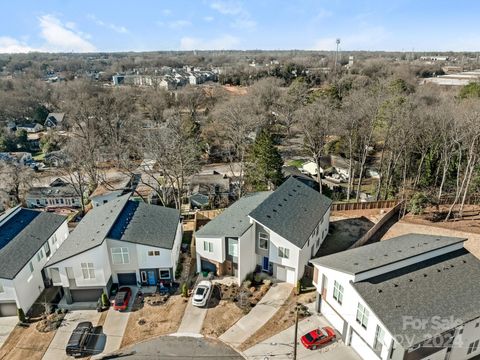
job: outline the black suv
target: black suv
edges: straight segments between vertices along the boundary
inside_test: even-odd
[[[84,356],[91,355],[91,349],[89,349],[89,344],[93,335],[93,326],[91,322],[80,322],[74,330],[68,342],[66,349],[66,354],[70,356],[76,357],[80,357]]]

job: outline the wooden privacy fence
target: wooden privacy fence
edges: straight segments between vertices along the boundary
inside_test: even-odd
[[[370,229],[359,239],[352,245],[348,249],[352,249],[363,245],[369,241],[373,235],[375,235],[385,224],[388,220],[389,220],[401,210],[404,203],[405,202],[400,202],[387,212],[378,223],[377,223]]]
[[[204,210],[182,214],[183,220],[183,231],[196,231],[200,227],[204,225],[211,220],[220,214],[224,209],[217,209],[213,210]]]
[[[346,203],[338,202],[332,204],[331,210],[332,212],[337,211],[361,210],[369,209],[373,209],[392,208],[398,204],[398,200],[384,200],[380,201],[364,202]]]

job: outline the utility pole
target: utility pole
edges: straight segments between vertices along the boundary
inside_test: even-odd
[[[336,41],[336,51],[335,58],[334,71],[336,74],[336,70],[338,59],[338,54],[339,50],[340,38],[337,38]]]

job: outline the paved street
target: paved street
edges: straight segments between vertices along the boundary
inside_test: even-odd
[[[65,318],[52,341],[43,357],[43,360],[53,360],[72,359],[65,354],[65,349],[72,332],[78,324],[83,321],[90,321],[94,326],[97,324],[101,314],[94,310],[76,310],[66,314]]]
[[[222,335],[220,336],[220,340],[234,347],[238,346],[246,340],[267,322],[275,313],[286,300],[292,291],[292,285],[285,283],[277,283],[272,286],[261,300],[247,315],[243,317]]]
[[[0,317],[0,348],[4,343],[8,337],[15,327],[18,322],[18,317],[16,316],[10,316],[6,317]]]
[[[188,337],[164,336],[123,349],[115,354],[121,355],[120,359],[131,360],[159,359],[166,360],[174,359],[179,360],[213,359],[218,360],[240,360],[244,359],[243,357],[228,346],[217,340],[200,337]]]
[[[191,335],[196,336],[200,336],[200,332],[202,328],[205,317],[207,312],[207,308],[200,308],[192,305],[190,297],[187,305],[182,320],[176,335],[183,335],[187,336]]]
[[[293,358],[293,349],[294,325],[284,331],[248,349],[243,353],[248,360],[259,360],[276,359],[284,360]],[[312,359],[319,360],[361,360],[353,349],[344,345],[342,341],[337,341],[318,350],[306,350],[299,341],[297,348],[297,356],[298,360],[308,360]],[[316,328],[330,325],[322,316],[313,315],[308,318],[303,320],[299,323],[298,336],[299,338],[308,332]]]

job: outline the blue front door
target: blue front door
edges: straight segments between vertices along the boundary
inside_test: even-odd
[[[150,286],[156,285],[156,281],[155,272],[156,271],[150,270],[147,272],[148,278],[148,285],[152,285]]]
[[[269,258],[267,257],[263,257],[263,270],[265,271],[269,271]]]

